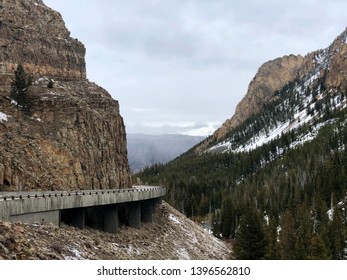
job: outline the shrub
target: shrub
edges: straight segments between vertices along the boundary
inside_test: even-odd
[[[51,89],[54,87],[54,83],[52,79],[50,79],[48,83],[47,87]]]

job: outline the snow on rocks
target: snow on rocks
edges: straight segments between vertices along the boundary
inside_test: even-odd
[[[4,114],[6,113],[0,112],[0,122],[4,122],[5,120],[7,123],[8,119],[8,115]]]
[[[169,216],[169,221],[170,219],[173,223],[178,224],[182,224],[180,222],[177,218],[177,217],[171,214]]]

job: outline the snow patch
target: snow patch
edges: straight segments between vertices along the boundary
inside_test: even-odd
[[[45,8],[46,9],[50,9],[50,8],[46,6],[41,4],[41,3],[34,2],[34,5],[37,7]]]
[[[75,256],[64,256],[64,259],[67,260],[80,260],[85,259],[82,256],[82,252],[75,248],[69,247],[68,250]]]
[[[48,81],[49,80],[45,77],[42,77],[40,78],[36,81],[33,83],[36,85],[44,83]]]
[[[175,216],[171,214],[169,216],[169,221],[170,219],[173,223],[177,224],[181,224],[181,223],[176,216]]]
[[[315,57],[316,63],[321,64],[324,62],[325,58],[326,57],[322,54],[319,54]]]
[[[293,108],[293,115],[291,119],[288,119],[274,123],[257,132],[243,144],[238,143],[235,137],[232,137],[217,144],[208,149],[206,152],[224,153],[229,152],[239,153],[251,151],[281,137],[281,135],[297,129],[303,125],[311,123],[313,119],[319,117],[326,105],[324,104],[325,100],[320,87],[316,85],[315,92],[311,91],[313,90],[312,86],[316,80],[321,76],[321,68],[328,65],[328,54],[327,50],[325,50],[316,55],[313,62],[318,64],[315,70],[308,76],[306,78],[304,83],[296,86],[293,90],[293,95],[296,95],[299,100],[299,105]],[[329,123],[325,123],[312,127],[311,131],[304,135],[301,135],[297,141],[291,144],[291,148],[309,141],[312,141],[318,134],[319,129]],[[332,110],[347,108],[346,99],[342,98],[338,93],[331,90],[330,93],[331,98],[327,101],[332,105]],[[290,104],[288,99],[284,99],[282,106],[289,109]],[[253,129],[253,124],[249,124],[249,129]],[[321,107],[321,109],[317,109],[316,106]]]
[[[0,122],[6,121],[7,123],[8,119],[8,115],[4,114],[6,113],[0,112]]]
[[[188,253],[185,248],[180,248],[176,251],[177,257],[178,255],[179,260],[189,260],[191,259]]]

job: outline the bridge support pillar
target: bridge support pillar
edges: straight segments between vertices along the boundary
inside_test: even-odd
[[[151,223],[153,219],[154,205],[154,200],[150,199],[151,200],[146,200],[141,202],[141,218],[142,222],[149,223]]]
[[[104,218],[104,231],[107,232],[112,233],[116,233],[118,230],[119,223],[118,214],[118,205],[110,205],[105,207]]]
[[[157,206],[162,204],[162,197],[157,197],[159,198],[155,198],[154,201],[154,212],[156,207]]]
[[[85,227],[85,209],[83,208],[73,208],[75,209],[70,209],[62,210],[61,214],[61,218],[62,222],[66,223],[67,225],[75,227],[80,229],[84,229]]]
[[[135,228],[140,229],[141,225],[141,202],[130,202],[128,206],[129,212],[128,223],[129,221],[129,226]]]

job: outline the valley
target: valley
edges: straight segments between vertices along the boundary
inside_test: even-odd
[[[136,175],[145,182],[161,184],[167,186],[167,201],[189,217],[198,221],[207,215],[212,216],[214,235],[235,239],[236,258],[247,259],[346,259],[347,189],[346,119],[347,109],[346,101],[347,89],[347,29],[328,47],[308,54],[295,63],[296,74],[275,88],[268,85],[262,70],[265,66],[268,71],[274,63],[274,72],[266,72],[269,78],[278,76],[278,71],[290,72],[293,64],[287,63],[277,66],[280,62],[288,59],[276,59],[263,65],[249,86],[249,91],[240,104],[233,117],[211,136],[183,155],[167,164],[148,168]],[[244,111],[243,106],[252,106],[250,100],[257,99],[259,92],[268,95],[256,109]],[[249,235],[246,225],[254,227],[255,234]],[[254,247],[247,245],[251,241],[258,245]]]

